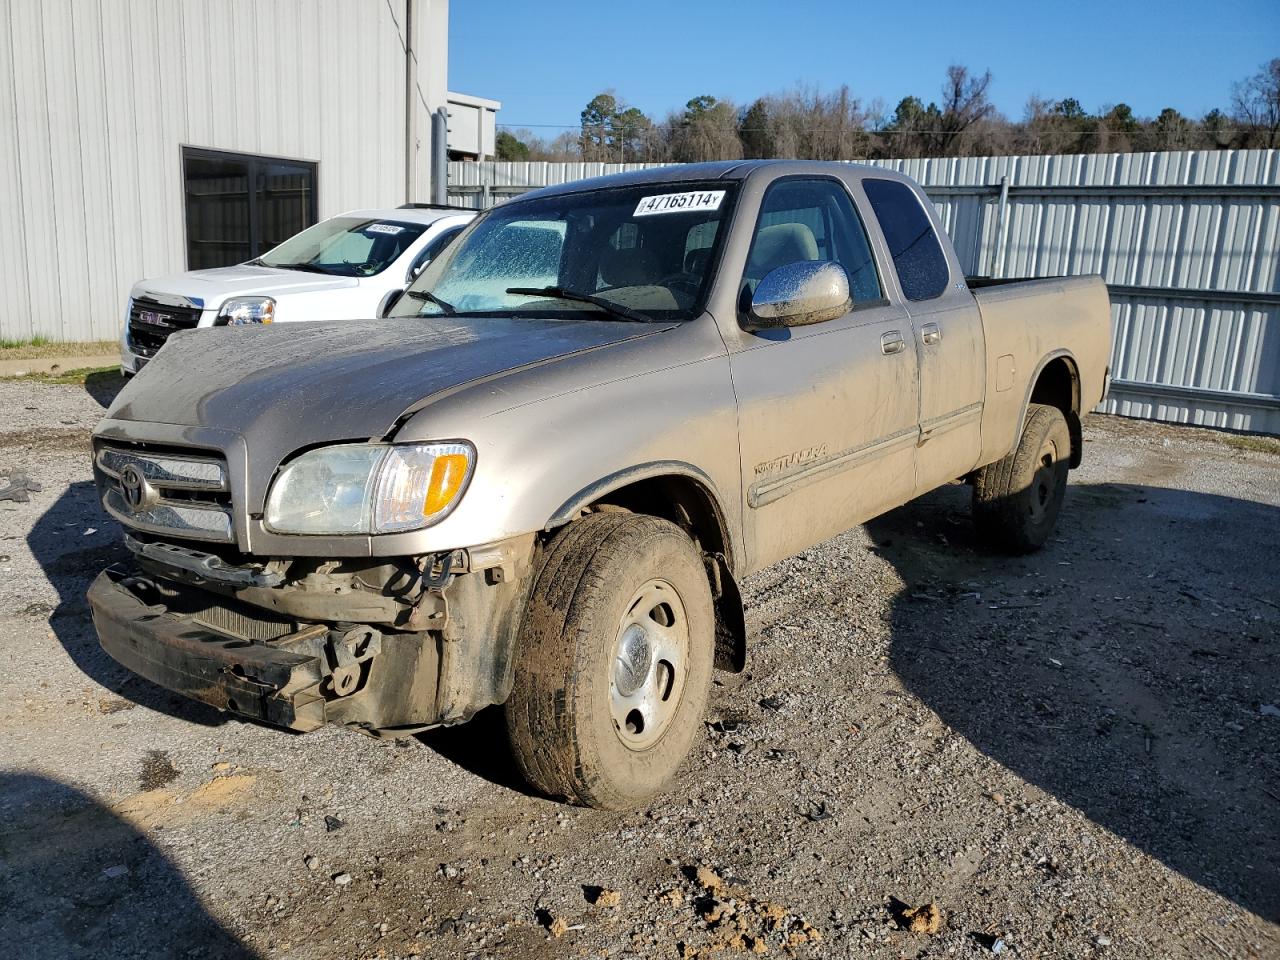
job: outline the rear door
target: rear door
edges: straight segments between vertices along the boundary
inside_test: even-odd
[[[866,176],[861,182],[893,263],[894,275],[912,320],[919,356],[920,448],[916,460],[916,492],[924,492],[965,474],[976,465],[981,445],[981,424],[985,379],[985,344],[980,313],[953,256],[949,256],[919,193],[902,181]]]
[[[759,568],[842,531],[911,496],[914,482],[918,395],[917,364],[910,319],[902,305],[887,297],[866,231],[845,183],[835,178],[799,176],[773,180],[764,193],[740,287],[745,302],[768,271],[798,261],[834,261],[848,273],[854,306],[844,317],[808,326],[756,331],[737,330],[730,344],[730,362],[738,405],[744,500],[744,534],[753,568]]]

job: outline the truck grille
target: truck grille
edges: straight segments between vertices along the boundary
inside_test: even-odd
[[[225,460],[217,455],[136,447],[101,445],[96,449],[95,462],[104,509],[121,523],[136,530],[182,538],[220,542],[234,542],[230,490]]]
[[[168,305],[149,298],[141,297],[133,299],[130,307],[128,325],[128,338],[131,349],[140,356],[150,358],[163,346],[167,339],[175,330],[195,328],[199,322],[201,311],[198,307]]]

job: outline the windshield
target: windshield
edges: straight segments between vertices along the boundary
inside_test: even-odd
[[[427,229],[428,224],[371,219],[360,217],[336,217],[321,222],[292,237],[251,263],[274,267],[343,276],[371,276],[379,273],[401,256]]]
[[[537,199],[511,201],[488,212],[422,273],[391,311],[392,316],[492,314],[666,321],[691,319],[702,307],[737,184],[717,182],[708,184],[662,183],[575,193]]]

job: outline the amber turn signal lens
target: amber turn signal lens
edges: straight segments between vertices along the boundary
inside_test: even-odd
[[[424,517],[431,517],[443,510],[453,502],[466,478],[469,465],[467,456],[459,453],[451,453],[436,456],[433,465],[427,493],[424,499],[422,511]]]

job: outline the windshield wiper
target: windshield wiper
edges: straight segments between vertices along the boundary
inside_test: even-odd
[[[441,309],[446,316],[456,316],[457,312],[453,305],[438,297],[429,291],[423,290],[408,290],[405,295],[413,299],[432,303]]]
[[[604,298],[556,286],[538,287],[513,287],[505,289],[507,294],[554,298],[594,305],[617,317],[635,322],[650,323],[661,322],[638,311]]]
[[[324,275],[333,276],[332,272],[315,265],[307,263],[268,263],[263,261],[261,265],[275,268],[315,273]]]

